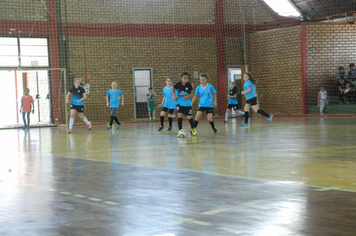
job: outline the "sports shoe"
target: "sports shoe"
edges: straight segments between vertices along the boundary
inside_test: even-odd
[[[89,132],[92,128],[92,125],[90,121],[89,124],[87,125]]]
[[[226,119],[225,121],[224,119],[223,123],[227,123]]]
[[[197,132],[195,128],[191,128],[191,131],[192,135],[196,135],[197,133]]]
[[[267,118],[268,122],[269,123],[272,121],[273,115],[271,115]]]
[[[108,130],[112,129],[112,126],[107,126],[107,129],[110,129]]]
[[[161,131],[163,128],[163,126],[160,126],[158,130],[159,131]]]
[[[74,131],[72,129],[68,129],[68,132],[66,133],[72,133]]]
[[[214,133],[217,133],[217,129],[215,128],[213,129]]]
[[[159,120],[155,118],[153,119],[152,120],[152,121],[156,121]]]
[[[166,130],[169,131],[173,130],[172,129],[172,127],[170,127]]]
[[[26,126],[25,125],[22,129],[22,130],[26,130]]]
[[[28,126],[25,128],[28,130],[31,128]]]
[[[122,125],[122,123],[119,123],[117,126],[117,130],[119,130]]]
[[[248,126],[248,123],[244,122],[243,122],[239,125],[244,126]]]

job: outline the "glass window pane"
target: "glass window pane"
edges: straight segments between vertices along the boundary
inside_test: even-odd
[[[40,67],[48,67],[49,65],[48,61],[48,57],[21,57],[21,66],[24,67],[33,67],[31,66]]]
[[[0,40],[0,45],[17,45],[17,38],[13,38],[1,37]]]
[[[18,47],[16,46],[8,46],[0,45],[0,56],[18,56]]]
[[[23,46],[36,46],[34,45],[43,46],[47,46],[47,39],[45,38],[20,38],[20,45]]]
[[[47,46],[25,46],[21,45],[21,55],[24,56],[48,56],[48,53]]]
[[[19,63],[18,56],[0,56],[0,67],[18,67],[19,65]]]

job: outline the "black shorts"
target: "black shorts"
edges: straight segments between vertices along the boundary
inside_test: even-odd
[[[257,102],[257,97],[253,97],[255,98],[252,98],[246,101],[246,104],[248,104],[252,106],[259,104]]]
[[[214,116],[214,108],[212,107],[200,107],[199,106],[198,111],[204,112],[202,113],[206,112],[206,114],[212,113]]]
[[[227,107],[227,109],[232,109],[237,110],[238,108],[238,104],[228,104]]]
[[[84,106],[78,106],[71,104],[71,109],[73,109],[77,111],[79,113],[83,113],[84,111]]]
[[[177,105],[177,113],[181,113],[186,115],[188,116],[192,116],[192,107],[190,106],[187,107],[183,106]]]
[[[173,114],[175,110],[176,109],[170,109],[166,107],[163,107],[162,110],[163,112],[167,112],[167,110],[169,114]]]

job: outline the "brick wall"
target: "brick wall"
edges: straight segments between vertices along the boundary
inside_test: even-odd
[[[302,114],[302,87],[301,64],[301,30],[300,25],[296,27],[277,29],[260,32],[257,32],[251,35],[251,69],[253,76],[257,81],[256,87],[257,89],[260,107],[268,112],[275,114]]]
[[[46,9],[41,3],[41,1],[27,0],[1,0],[0,3],[0,20],[9,20],[32,21],[47,21],[47,13]],[[44,0],[45,6],[47,1],[45,1]]]
[[[356,27],[355,25],[347,24],[324,23],[322,24],[312,24],[306,26],[307,32],[307,49],[313,47],[317,50],[313,51],[307,50],[308,86],[308,92],[309,104],[313,105],[317,105],[317,94],[322,84],[329,90],[338,72],[338,67],[343,66],[349,72],[349,63],[356,63],[355,50]]]
[[[125,94],[125,107],[120,108],[120,117],[124,120],[129,120],[133,118],[134,97],[133,96],[133,86],[131,70],[136,67],[152,67],[154,70],[154,82],[155,90],[158,96],[156,101],[161,101],[162,97],[162,90],[165,85],[165,77],[172,77],[174,82],[178,82],[180,78],[180,73],[186,71],[192,75],[195,70],[201,73],[207,73],[211,78],[209,82],[217,89],[217,58],[216,43],[215,38],[116,38],[86,37],[85,44],[87,74],[91,74],[92,78],[89,82],[91,86],[91,93],[88,100],[86,100],[86,114],[91,121],[98,122],[106,122],[109,118],[109,112],[106,108],[105,95],[112,81],[118,81],[119,89]],[[85,72],[83,37],[69,37],[69,59],[70,71],[74,73],[74,77],[85,77]],[[199,80],[194,81],[195,87],[200,84]],[[122,71],[115,68],[119,65],[123,67]]]

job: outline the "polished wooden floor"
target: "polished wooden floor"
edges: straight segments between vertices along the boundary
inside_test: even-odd
[[[83,126],[75,126],[73,134],[66,134],[66,127],[33,128],[28,131],[17,129],[0,130],[0,235],[88,235],[151,236],[262,235],[356,235],[356,117],[345,118],[325,117],[295,118],[275,117],[270,125],[264,118],[256,117],[250,121],[250,127],[240,127],[241,118],[229,120],[228,124],[223,124],[221,120],[215,120],[219,132],[215,135],[207,122],[202,119],[199,124],[197,136],[181,139],[176,137],[178,124],[174,121],[174,131],[157,132],[160,123],[125,123],[120,130],[106,130],[106,126],[94,125],[90,132]],[[188,122],[184,121],[184,127],[188,129]]]

